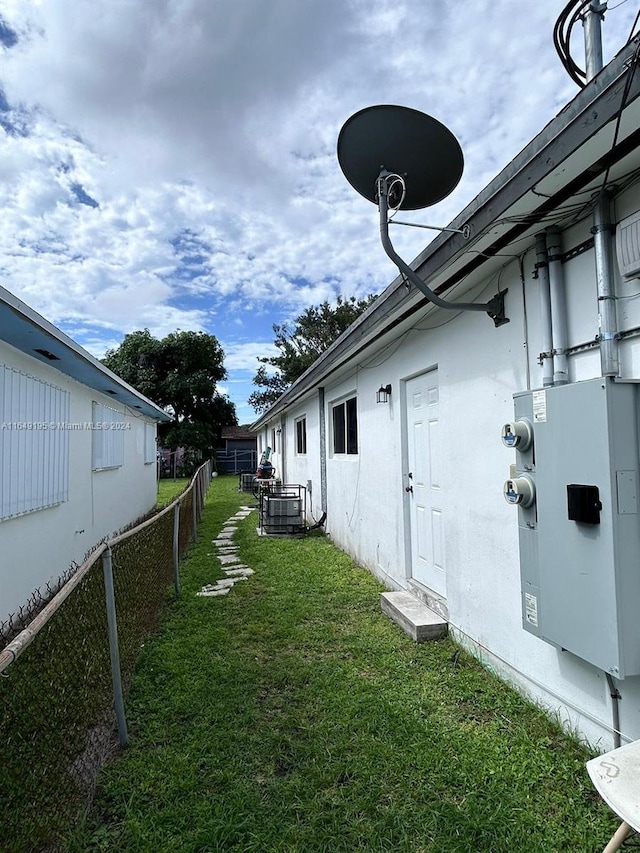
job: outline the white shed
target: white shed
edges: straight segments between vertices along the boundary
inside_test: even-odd
[[[44,591],[100,541],[153,509],[157,496],[156,423],[170,419],[164,411],[120,379],[66,335],[4,289],[0,287],[0,623],[19,610],[33,594]]]
[[[254,425],[261,449],[271,445],[278,476],[288,483],[310,484],[313,517],[326,510],[328,535],[391,589],[406,590],[447,618],[450,633],[485,662],[594,743],[611,744],[617,709],[623,740],[640,738],[640,515],[638,511],[640,397],[640,77],[635,68],[639,38],[634,39],[449,225],[465,233],[441,232],[410,265],[431,290],[450,301],[484,301],[503,291],[508,323],[497,328],[486,314],[434,307],[417,288],[398,276],[376,301]],[[528,421],[533,435],[531,446],[515,442]]]

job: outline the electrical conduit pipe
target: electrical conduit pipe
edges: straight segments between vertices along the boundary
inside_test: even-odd
[[[544,388],[553,385],[554,365],[551,304],[548,259],[546,235],[540,232],[536,237],[536,267],[538,279],[541,319],[541,339],[542,351],[540,355],[540,362],[542,366],[542,383]]]
[[[568,343],[567,317],[564,272],[562,266],[562,249],[559,228],[552,227],[547,230],[547,246],[552,328],[554,364],[553,375],[553,385],[567,384],[569,380],[567,347]]]

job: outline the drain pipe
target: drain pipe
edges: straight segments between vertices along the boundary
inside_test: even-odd
[[[554,363],[553,370],[553,385],[560,385],[569,383],[567,348],[568,344],[567,319],[564,272],[562,266],[562,249],[559,229],[551,226],[547,231],[548,270],[549,278],[553,348]]]
[[[544,232],[536,235],[536,270],[537,274],[540,300],[541,324],[541,337],[542,351],[539,356],[539,361],[542,367],[542,377],[543,387],[553,386],[554,360],[553,351],[552,318],[549,273],[548,258],[546,236]]]
[[[598,311],[601,369],[602,376],[618,376],[620,371],[617,317],[613,267],[612,246],[611,195],[604,189],[595,207],[593,234],[599,311]]]
[[[318,389],[319,434],[320,439],[319,443],[320,449],[320,469],[321,491],[321,508],[325,513],[327,509],[327,444],[325,402],[325,389],[321,385]]]

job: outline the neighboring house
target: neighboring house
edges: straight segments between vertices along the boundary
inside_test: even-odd
[[[81,563],[85,554],[104,538],[152,510],[157,498],[156,424],[170,418],[157,406],[129,386],[67,336],[3,288],[0,290],[0,623],[24,605],[33,593],[56,581],[72,562]]]
[[[497,328],[485,314],[436,308],[399,276],[377,300],[255,424],[259,453],[269,444],[279,476],[287,483],[309,484],[312,516],[327,512],[326,529],[333,540],[392,589],[404,589],[447,616],[451,633],[488,665],[594,743],[612,743],[612,688],[620,691],[620,727],[625,739],[640,738],[640,559],[639,473],[640,281],[640,76],[631,61],[639,43],[636,37],[450,224],[471,234],[442,232],[411,265],[432,290],[450,300],[485,302],[499,290],[505,291],[508,323]],[[604,183],[612,193],[610,221],[598,199]],[[502,427],[516,420],[531,422],[534,443],[527,448],[526,426]],[[627,277],[620,275],[617,260],[626,265]],[[615,294],[608,292],[607,265]],[[531,481],[538,492],[528,496]]]
[[[219,447],[216,451],[215,457],[217,470],[221,473],[235,473],[255,471],[257,464],[257,438],[250,426],[239,425],[223,427],[221,431],[221,439]]]

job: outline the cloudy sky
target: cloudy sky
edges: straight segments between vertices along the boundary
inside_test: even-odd
[[[552,27],[566,0],[116,0],[0,0],[0,283],[99,357],[130,331],[147,327],[158,337],[180,328],[211,332],[222,342],[229,377],[224,386],[244,423],[256,417],[246,403],[259,356],[273,352],[273,326],[324,300],[381,291],[397,274],[378,243],[377,210],[348,186],[334,156],[339,129],[353,112],[375,103],[399,103],[431,114],[451,128],[465,151],[465,174],[452,196],[431,209],[404,216],[414,221],[445,226],[578,91],[554,55]],[[612,0],[603,28],[605,61],[625,44],[638,10],[637,0]],[[392,231],[396,248],[409,260],[424,248],[430,232],[400,228]],[[579,27],[573,55],[582,63]]]

